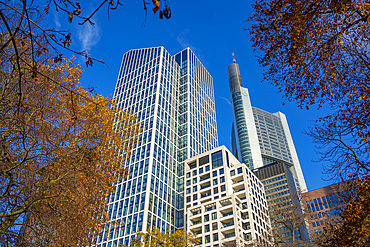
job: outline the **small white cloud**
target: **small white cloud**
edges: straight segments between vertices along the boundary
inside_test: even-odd
[[[231,103],[227,98],[220,96],[220,98],[224,100],[230,105],[231,105]]]
[[[57,11],[53,10],[54,20],[55,26],[58,28],[62,27],[61,26],[61,24],[59,20],[59,16]]]
[[[188,29],[184,29],[177,37],[177,41],[183,49],[187,48],[188,47],[193,51],[200,61],[203,61],[204,66],[205,65],[204,63],[205,59],[200,49],[197,49],[195,46],[191,45],[189,41],[186,37],[189,33],[190,35],[190,30]]]
[[[92,25],[88,23],[86,23],[78,28],[80,28],[80,29],[78,33],[78,38],[81,43],[82,49],[88,52],[89,52],[94,45],[97,44],[101,37],[99,27],[98,27],[96,22],[94,20],[95,25]]]
[[[177,40],[180,45],[181,45],[182,49],[184,49],[188,47],[189,47],[193,50],[190,46],[190,44],[188,40],[187,40],[185,36],[189,33],[189,30],[187,29],[183,31],[177,36]]]

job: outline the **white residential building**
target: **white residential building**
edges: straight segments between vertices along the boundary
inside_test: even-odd
[[[201,241],[200,246],[250,246],[256,240],[263,243],[267,239],[269,239],[271,229],[264,189],[263,185],[257,177],[250,170],[245,164],[239,162],[225,146],[221,146],[186,160],[185,163],[185,209],[186,227],[187,231],[193,231]]]

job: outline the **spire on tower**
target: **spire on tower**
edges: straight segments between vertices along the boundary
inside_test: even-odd
[[[234,63],[236,63],[234,52],[232,52],[233,62]]]

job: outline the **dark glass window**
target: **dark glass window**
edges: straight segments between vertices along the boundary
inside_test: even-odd
[[[200,166],[205,164],[209,163],[209,155],[202,157],[199,159],[199,164]]]
[[[222,166],[223,165],[222,158],[222,150],[221,150],[217,152],[212,154],[212,168],[214,169]]]
[[[327,201],[326,203],[326,198],[324,197],[322,197],[322,200],[326,209],[328,208]]]

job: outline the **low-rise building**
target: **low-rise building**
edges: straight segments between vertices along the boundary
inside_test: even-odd
[[[354,184],[350,182],[341,182],[335,184],[304,193],[302,194],[303,202],[307,212],[310,230],[312,234],[314,242],[318,241],[321,233],[323,233],[325,225],[332,220],[336,220],[341,208],[345,206],[347,202],[346,198],[350,195],[348,192],[352,190],[350,186]]]

